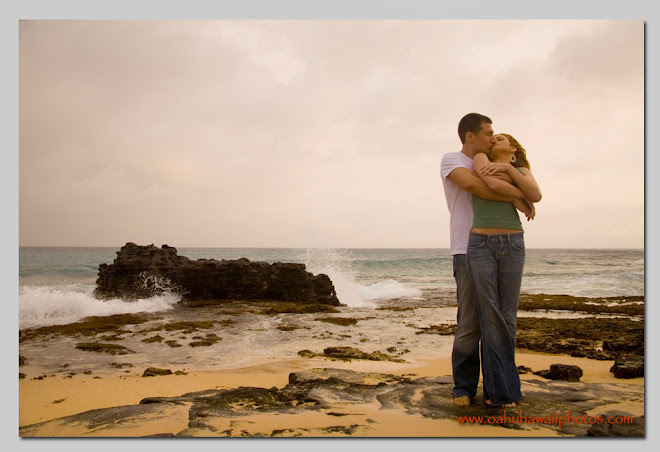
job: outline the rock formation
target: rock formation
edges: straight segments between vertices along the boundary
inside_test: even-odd
[[[245,386],[227,389],[209,389],[173,397],[154,396],[141,399],[140,404],[98,409],[18,428],[20,437],[63,436],[133,436],[137,435],[171,437],[225,437],[338,436],[366,437],[370,435],[373,424],[380,422],[350,408],[376,404],[383,410],[406,413],[424,418],[457,421],[457,416],[470,417],[480,424],[527,431],[542,429],[568,437],[601,436],[645,437],[644,418],[624,412],[608,412],[603,415],[592,416],[587,414],[598,408],[634,398],[643,398],[643,387],[576,382],[570,383],[536,380],[522,381],[522,387],[526,396],[520,408],[504,411],[484,406],[482,394],[478,394],[471,406],[458,408],[452,404],[453,379],[449,376],[435,377],[407,378],[389,374],[359,372],[346,369],[317,368],[290,373],[287,386],[266,388]],[[253,422],[241,424],[241,417],[258,414],[271,415],[292,414],[319,413],[336,418],[331,427],[315,426],[313,422],[298,426],[290,424],[287,416],[271,416],[272,423],[261,424]],[[633,422],[612,425],[603,422],[610,416],[624,416]],[[557,422],[558,412],[579,420]],[[389,436],[407,437],[406,430],[393,430]]]
[[[547,379],[556,380],[564,380],[572,382],[578,382],[583,375],[583,371],[579,366],[563,364],[552,364],[549,370],[541,370],[533,373]]]
[[[151,297],[169,291],[182,295],[182,300],[268,300],[335,305],[340,305],[333,284],[326,274],[315,275],[306,271],[305,264],[252,262],[245,258],[234,260],[199,259],[193,260],[177,254],[176,248],[164,245],[159,249],[153,245],[141,246],[129,242],[119,250],[113,264],[100,264],[94,295],[101,299],[119,298],[129,300]]]
[[[610,368],[610,372],[612,372],[616,378],[633,378],[644,377],[644,361],[643,357],[627,356],[629,357],[623,357],[615,360],[615,364]]]

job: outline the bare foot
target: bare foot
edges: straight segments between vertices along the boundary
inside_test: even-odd
[[[517,404],[518,403],[514,402],[498,405],[493,405],[493,403],[489,400],[487,399],[483,402],[489,407],[513,408],[517,406]]]
[[[467,396],[461,396],[453,399],[453,404],[457,406],[464,407],[470,406],[470,398]]]

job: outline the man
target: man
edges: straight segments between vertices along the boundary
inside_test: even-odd
[[[453,270],[457,288],[457,300],[458,304],[457,325],[452,353],[452,366],[455,385],[453,390],[454,404],[460,406],[469,406],[476,394],[480,372],[480,331],[477,308],[466,264],[466,257],[469,235],[473,220],[472,193],[484,199],[511,202],[529,218],[534,216],[533,208],[524,203],[524,195],[517,187],[504,182],[504,196],[489,189],[483,181],[472,173],[472,159],[479,152],[488,153],[495,141],[492,122],[488,117],[475,113],[470,113],[462,118],[458,127],[459,137],[463,145],[461,151],[448,153],[443,156],[441,166],[441,175],[448,208],[450,212],[450,247],[453,258]]]

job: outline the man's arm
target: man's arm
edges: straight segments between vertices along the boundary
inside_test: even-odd
[[[496,163],[488,162],[479,169],[474,169],[491,189],[497,190],[493,186],[491,181],[496,180],[502,176],[508,176],[506,180],[515,184],[525,195],[528,199],[535,203],[542,199],[542,195],[539,187],[529,168],[523,167],[517,169],[512,165],[508,163]]]
[[[534,203],[533,203],[527,199],[515,199],[513,203],[516,209],[524,213],[528,221],[533,220],[536,214]]]
[[[448,178],[459,186],[461,189],[485,199],[506,202],[512,202],[516,199],[523,199],[524,196],[521,190],[509,183],[502,181],[502,188],[499,193],[490,189],[483,180],[476,176],[464,167],[457,167],[449,173]]]

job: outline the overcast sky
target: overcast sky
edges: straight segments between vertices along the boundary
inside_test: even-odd
[[[24,21],[19,26],[19,243],[23,246],[120,246],[127,242],[185,247],[449,247],[449,217],[438,167],[443,153],[461,150],[456,126],[464,113],[479,112],[492,118],[495,131],[513,134],[525,147],[543,194],[534,222],[524,223],[528,248],[644,248],[644,23],[640,20],[392,20]]]

